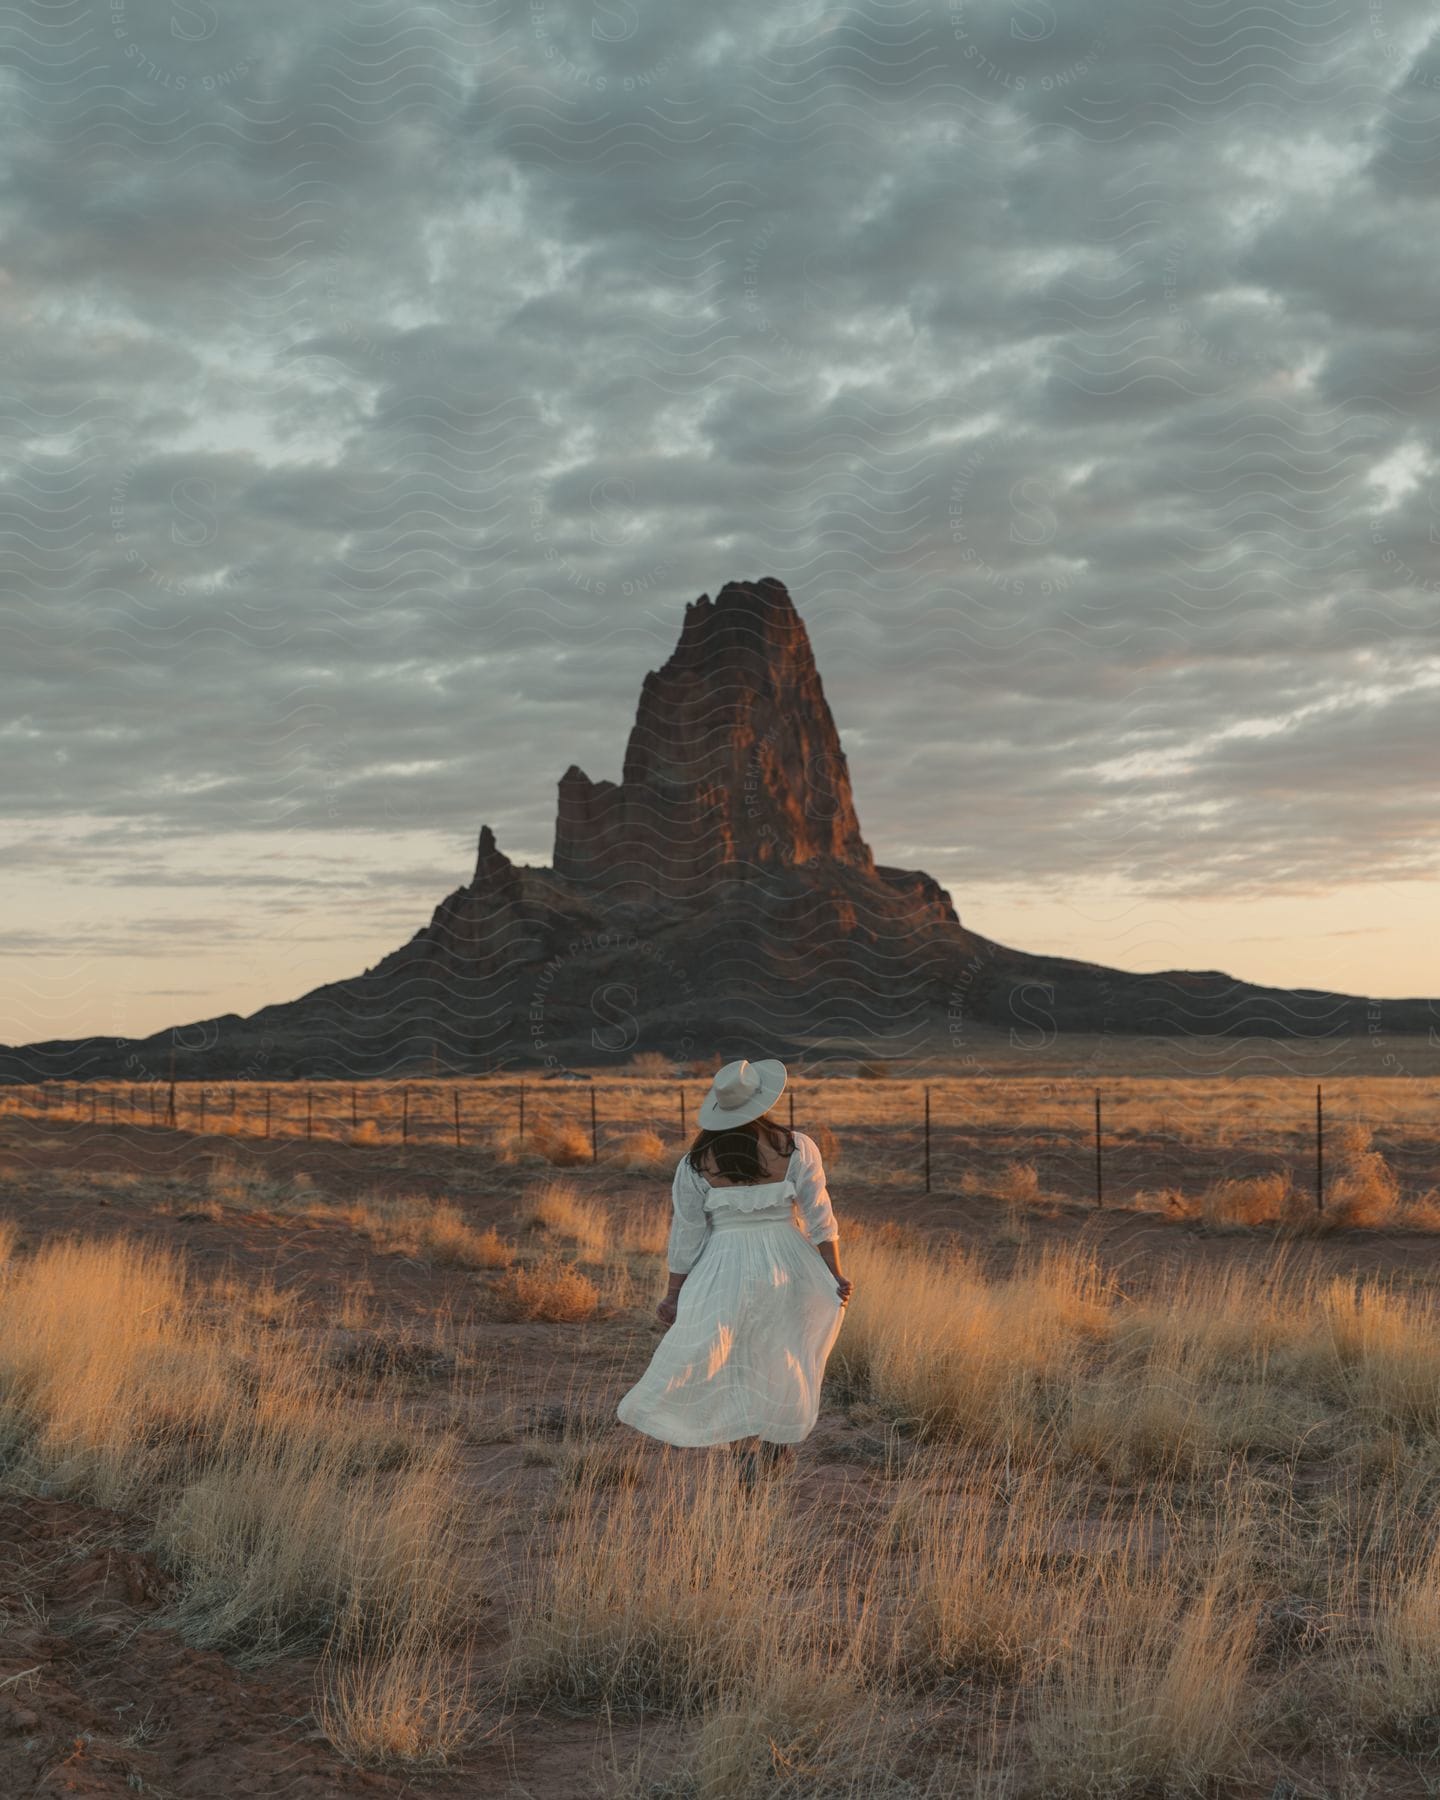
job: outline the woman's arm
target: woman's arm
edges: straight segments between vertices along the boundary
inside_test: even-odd
[[[677,1166],[672,1184],[672,1220],[667,1245],[667,1263],[675,1291],[693,1266],[707,1235],[708,1220],[703,1207],[704,1189],[683,1157]]]
[[[673,1323],[675,1300],[704,1243],[708,1230],[708,1219],[703,1206],[704,1188],[683,1157],[676,1169],[672,1185],[672,1220],[667,1246],[669,1285],[667,1293],[656,1309],[665,1324]]]
[[[832,1256],[838,1253],[838,1228],[830,1201],[824,1168],[818,1147],[811,1138],[796,1133],[800,1153],[800,1168],[796,1179],[797,1201],[807,1235],[816,1248],[823,1251],[827,1242],[837,1247]]]
[[[797,1179],[797,1203],[800,1209],[806,1233],[837,1281],[837,1288],[842,1304],[848,1302],[852,1285],[839,1266],[838,1230],[829,1196],[823,1164],[818,1148],[809,1137],[797,1134],[802,1160],[801,1171]]]

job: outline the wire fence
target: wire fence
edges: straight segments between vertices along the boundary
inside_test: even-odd
[[[1258,1176],[1283,1167],[1322,1211],[1335,1170],[1370,1150],[1373,1130],[1386,1131],[1385,1157],[1398,1176],[1416,1180],[1435,1170],[1434,1105],[1440,1081],[1428,1081],[1382,1112],[1377,1080],[1361,1095],[1353,1082],[1339,1083],[1338,1105],[1324,1086],[1279,1077],[1268,1086],[1140,1078],[1105,1089],[1076,1082],[859,1082],[836,1079],[790,1084],[776,1113],[803,1128],[883,1149],[896,1169],[910,1156],[916,1184],[924,1194],[974,1191],[977,1170],[1030,1169],[1039,1188],[1103,1208],[1146,1190],[1178,1189],[1201,1173]],[[692,1108],[706,1089],[704,1083],[608,1076],[581,1082],[489,1077],[353,1083],[54,1082],[0,1089],[0,1113],[105,1127],[174,1130],[200,1136],[481,1149],[510,1133],[517,1144],[565,1142],[569,1162],[594,1161],[638,1132],[687,1146],[696,1133]]]

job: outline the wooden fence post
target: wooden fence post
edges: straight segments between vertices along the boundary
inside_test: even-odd
[[[931,1128],[930,1105],[930,1090],[927,1084],[924,1089],[924,1184],[927,1195],[931,1190],[931,1151],[930,1146]]]
[[[1095,1112],[1095,1187],[1097,1208],[1103,1206],[1101,1127],[1101,1100],[1100,1091],[1096,1089],[1094,1102]]]

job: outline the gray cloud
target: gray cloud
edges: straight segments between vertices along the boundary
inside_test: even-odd
[[[406,922],[466,878],[481,821],[520,859],[549,857],[556,780],[569,762],[616,777],[641,678],[670,652],[685,602],[735,576],[780,575],[805,616],[848,752],[865,829],[882,860],[945,868],[964,916],[965,882],[1120,877],[1145,894],[1264,892],[1332,880],[1337,863],[1384,881],[1433,871],[1438,828],[1428,743],[1440,584],[1435,135],[1440,39],[1423,4],[1385,0],[1332,12],[922,0],[896,8],[726,3],[696,14],[651,0],[521,0],[380,10],[124,2],[36,31],[0,24],[7,229],[0,491],[0,742],[17,868],[149,888],[242,885],[293,897],[375,888]],[[226,833],[329,833],[345,859],[230,867]],[[395,869],[367,833],[432,831],[424,857]],[[8,952],[35,954],[45,920],[12,917]],[[148,941],[140,916],[95,938],[95,951]],[[87,828],[47,844],[37,825],[72,815]]]

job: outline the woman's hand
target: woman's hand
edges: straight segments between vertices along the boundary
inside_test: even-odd
[[[853,1283],[849,1278],[842,1276],[837,1276],[837,1291],[842,1307],[848,1303],[853,1287]]]
[[[676,1316],[676,1302],[673,1297],[667,1296],[660,1301],[655,1309],[657,1317],[668,1327],[674,1324]]]

